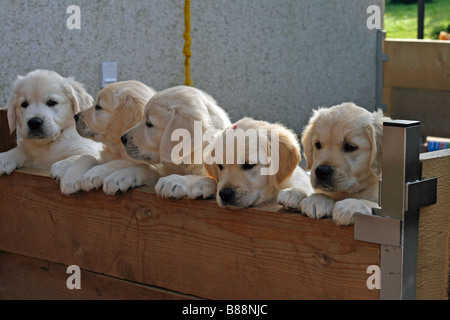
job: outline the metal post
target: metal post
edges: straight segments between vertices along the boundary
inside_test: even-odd
[[[405,184],[420,180],[421,167],[419,161],[420,131],[420,122],[414,121],[392,121],[384,123],[383,142],[383,176],[381,198],[382,216],[403,221],[400,228],[400,240],[401,246],[397,247],[386,245],[381,245],[381,269],[385,269],[381,276],[381,286],[389,290],[381,290],[380,299],[415,299],[417,247],[418,221],[418,209],[407,211],[405,207],[407,201]]]
[[[385,30],[377,30],[376,37],[376,70],[375,103],[375,110],[380,109],[387,111],[387,106],[382,103],[383,83],[383,62],[388,61],[388,55],[383,53],[383,44],[386,34]]]
[[[383,138],[383,158],[382,162],[383,178],[381,185],[380,199],[381,209],[373,209],[374,216],[355,215],[355,239],[377,243],[381,244],[380,251],[381,288],[380,298],[384,300],[415,299],[416,295],[416,278],[419,208],[436,203],[437,182],[436,178],[421,180],[421,164],[419,160],[420,144],[420,121],[411,121],[397,120],[384,123]]]
[[[423,39],[424,37],[424,24],[425,6],[425,0],[418,0],[418,39]]]

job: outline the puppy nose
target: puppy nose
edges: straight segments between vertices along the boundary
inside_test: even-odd
[[[235,193],[233,189],[231,188],[227,188],[220,190],[219,195],[222,200],[222,201],[226,202],[226,203],[231,201],[234,197]]]
[[[121,136],[121,140],[124,145],[127,143],[127,137],[125,134]]]
[[[77,114],[74,115],[74,118],[76,122],[78,121],[80,116],[78,112]]]
[[[41,118],[35,117],[36,118],[32,118],[28,121],[28,125],[30,129],[35,130],[40,129],[42,126],[44,122]]]
[[[315,173],[316,177],[320,179],[321,180],[326,180],[330,178],[333,174],[334,172],[332,168],[330,166],[326,165],[321,165],[316,168]]]

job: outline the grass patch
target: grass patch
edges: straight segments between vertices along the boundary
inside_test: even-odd
[[[417,39],[418,11],[418,7],[417,2],[412,4],[393,3],[389,0],[386,0],[386,5],[384,21],[384,28],[386,31],[386,37],[389,38],[412,39]],[[425,9],[424,34],[424,39],[436,39],[440,31],[446,31],[450,24],[450,0],[433,0],[430,2],[425,2]]]

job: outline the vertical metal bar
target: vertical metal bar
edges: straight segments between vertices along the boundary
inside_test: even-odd
[[[419,156],[420,121],[406,121],[399,120],[384,122],[383,141],[383,180],[381,198],[381,216],[401,220],[401,247],[381,245],[381,287],[380,298],[389,300],[398,299],[415,299],[417,254],[418,210],[406,211],[406,183],[419,180],[421,170]]]
[[[425,0],[418,0],[418,39],[423,39],[424,35],[424,24],[425,6]]]
[[[383,54],[383,43],[385,38],[386,32],[378,29],[376,35],[376,70],[375,103],[375,110],[380,109],[387,111],[387,106],[382,103],[383,79],[383,62],[388,60],[388,56],[385,54]]]
[[[419,208],[413,208],[409,211],[406,211],[406,201],[408,201],[408,197],[405,197],[405,211],[403,221],[404,221],[402,233],[403,237],[403,274],[402,299],[412,300],[416,298],[417,255],[418,234],[419,216]],[[406,188],[406,183],[421,180],[420,146],[420,122],[414,121],[416,122],[410,122],[408,127],[406,128],[405,167],[405,190]]]
[[[380,258],[381,264],[380,268],[381,272],[380,283],[381,281],[380,300],[397,300],[401,299],[402,295],[402,276],[403,262],[402,258],[403,252],[403,247],[396,247],[385,245],[381,245],[381,249]]]

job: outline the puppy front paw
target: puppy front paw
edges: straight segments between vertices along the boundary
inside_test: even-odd
[[[188,186],[187,179],[183,176],[174,174],[166,177],[160,178],[155,186],[155,190],[157,194],[163,198],[169,198],[180,199],[186,197],[188,194]]]
[[[69,160],[65,159],[67,160],[62,160],[54,163],[51,168],[50,170],[50,174],[51,174],[53,179],[57,181],[61,181],[61,180],[66,173],[73,164],[73,161]]]
[[[128,170],[124,169],[126,170],[121,170],[113,173],[107,177],[103,181],[103,190],[105,194],[109,195],[113,195],[119,192],[126,192],[127,190],[141,186],[143,183],[141,178]]]
[[[76,178],[72,179],[69,177],[63,177],[60,183],[60,188],[61,192],[65,195],[71,195],[78,192],[82,190],[81,187],[81,180],[80,178]]]
[[[13,159],[8,159],[7,157],[3,158],[4,157],[0,158],[0,175],[4,175],[4,174],[8,175],[10,174],[17,168],[17,164],[15,160]]]
[[[336,202],[332,214],[333,221],[338,225],[350,225],[354,223],[354,216],[356,213],[368,215],[372,215],[372,208],[377,206],[376,204],[368,201],[356,199],[346,199]]]
[[[278,194],[277,200],[278,204],[282,205],[283,206],[287,209],[296,210],[300,210],[299,208],[301,201],[307,197],[307,194],[301,189],[297,187],[290,187],[292,188],[287,188],[280,191]]]
[[[99,166],[92,168],[83,175],[81,179],[81,187],[83,191],[89,191],[94,189],[98,189],[103,185],[104,179],[110,174],[104,170]]]
[[[333,199],[328,196],[324,194],[319,193],[315,193],[302,200],[300,203],[300,209],[302,213],[309,217],[313,219],[319,219],[330,216],[332,215],[333,209],[335,203],[334,199]]]
[[[215,196],[217,186],[216,181],[208,177],[200,177],[200,178],[189,184],[187,190],[188,197],[191,199],[205,199],[210,198]]]

